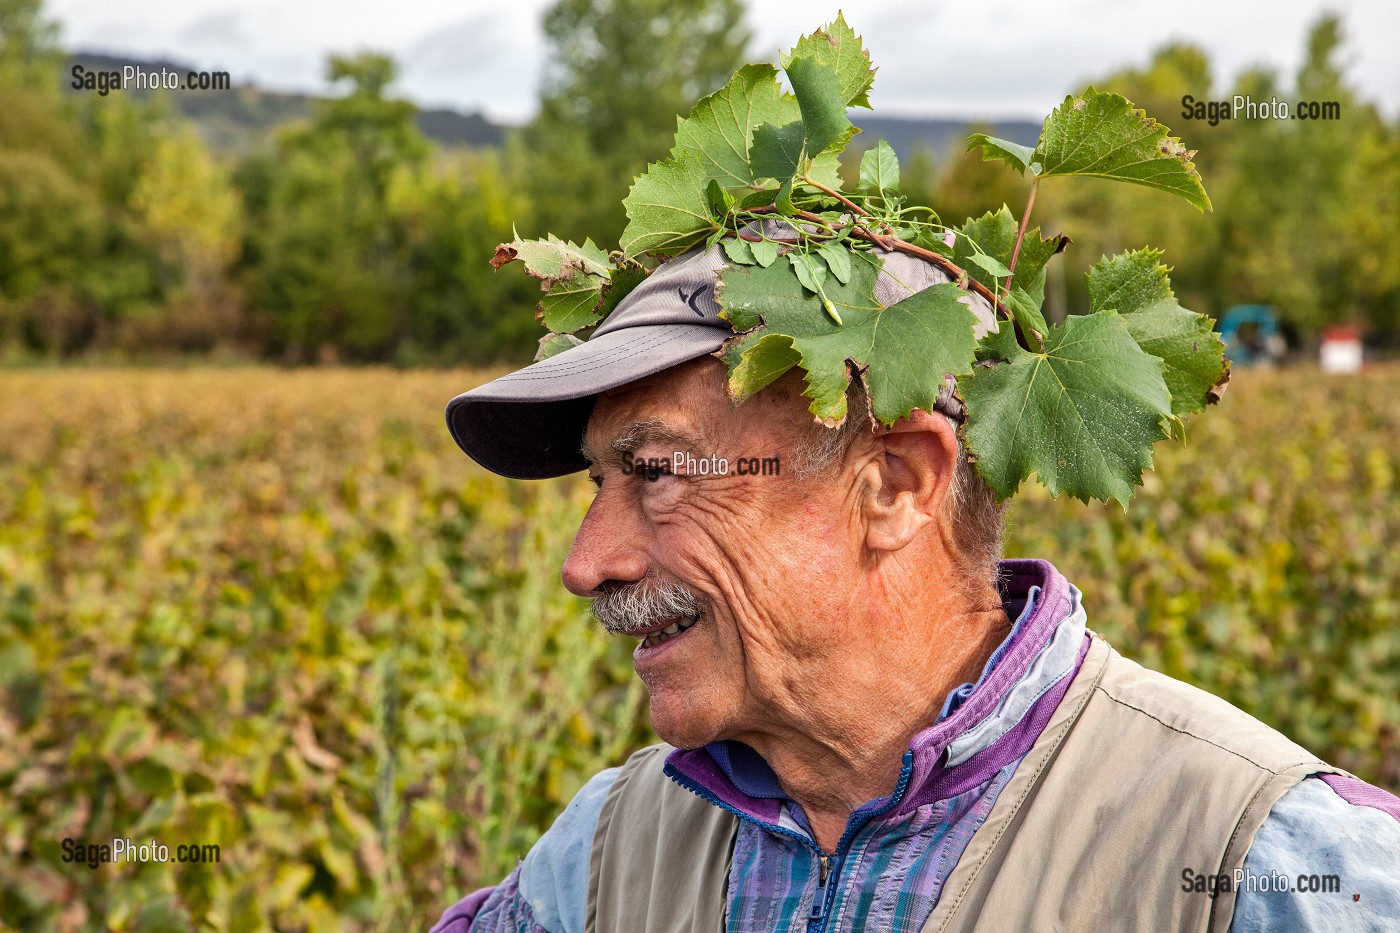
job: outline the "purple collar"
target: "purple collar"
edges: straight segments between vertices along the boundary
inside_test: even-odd
[[[938,721],[914,736],[904,756],[898,785],[893,795],[866,803],[851,819],[894,810],[896,814],[961,793],[988,781],[1006,765],[1019,759],[1030,748],[1055,709],[1083,659],[1087,636],[1067,674],[1044,686],[1037,700],[995,740],[951,768],[945,766],[947,748],[955,739],[997,712],[1008,692],[1031,673],[1033,662],[1049,643],[1060,624],[1075,615],[1078,593],[1048,561],[1019,559],[1000,562],[1003,605],[1017,619],[1010,635],[993,653],[976,685],[966,684],[949,693]],[[723,740],[698,749],[673,751],[667,758],[666,771],[677,782],[738,815],[781,830],[784,803],[804,831],[806,822],[798,804],[785,795],[774,773],[753,748],[738,742]]]

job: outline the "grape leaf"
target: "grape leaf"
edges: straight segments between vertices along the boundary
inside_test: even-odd
[[[770,178],[790,182],[801,164],[805,148],[805,130],[801,119],[781,126],[765,124],[755,130],[751,151],[751,173],[756,180]]]
[[[789,340],[791,349],[801,356],[812,414],[825,424],[839,424],[846,414],[846,392],[850,376],[849,363],[862,370],[874,416],[889,425],[918,408],[931,412],[946,373],[961,374],[971,367],[977,342],[974,336],[975,316],[959,299],[967,294],[951,283],[936,285],[885,308],[873,296],[879,261],[865,256],[853,265],[850,283],[829,280],[823,290],[838,308],[845,323],[839,326],[824,314],[819,300],[804,288],[789,265],[779,263],[767,270],[747,266],[723,271],[720,301],[726,317],[742,331],[760,324],[731,370],[731,384],[745,390],[782,363],[778,340],[752,339],[759,335]],[[751,354],[759,354],[748,370],[739,369]]]
[[[1224,347],[1207,316],[1183,308],[1175,299],[1159,250],[1139,249],[1100,260],[1087,274],[1091,313],[1112,309],[1122,314],[1133,337],[1144,351],[1164,361],[1163,377],[1172,396],[1172,413],[1178,417],[1198,411],[1217,399],[1210,391],[1225,380],[1228,370],[1224,357]]]
[[[550,234],[543,240],[520,240],[518,232],[511,243],[498,245],[490,263],[497,269],[517,259],[522,261],[529,275],[546,280],[571,277],[576,272],[584,272],[607,276],[613,268],[605,252],[587,238],[581,247]]]
[[[585,342],[571,334],[550,332],[539,339],[537,351],[534,358],[534,362],[539,362],[557,355]]]
[[[711,178],[708,183],[706,191],[706,198],[710,213],[712,219],[722,223],[726,220],[735,202],[734,197],[720,184],[719,179]]]
[[[1035,152],[1034,148],[1025,146],[981,133],[976,133],[967,137],[967,151],[980,150],[984,161],[1000,160],[1023,175]]]
[[[588,274],[557,280],[549,286],[539,305],[537,313],[540,321],[550,330],[557,333],[571,333],[597,322],[599,318],[597,311],[602,301],[603,289],[609,278]]]
[[[1154,303],[1175,298],[1169,282],[1167,267],[1160,263],[1161,250],[1144,248],[1103,258],[1090,269],[1086,275],[1091,310],[1111,309],[1124,313],[1135,311]]]
[[[1224,345],[1214,330],[1210,318],[1182,307],[1174,299],[1154,303],[1124,316],[1133,337],[1144,351],[1161,359],[1164,365],[1163,376],[1171,394],[1173,414],[1179,417],[1202,410],[1219,398],[1211,391],[1224,382],[1229,372],[1224,357]]]
[[[862,156],[859,169],[859,191],[885,196],[898,193],[900,185],[899,163],[896,154],[888,142],[882,139],[873,148],[866,151]]]
[[[784,125],[797,120],[801,114],[796,99],[783,93],[777,79],[777,69],[768,63],[741,67],[725,87],[698,102],[687,117],[679,121],[672,157],[678,158],[687,152],[693,153],[709,177],[728,187],[748,185],[754,181],[749,153],[755,131],[760,124]]]
[[[648,277],[649,272],[646,268],[633,264],[626,264],[614,271],[603,291],[603,297],[597,313],[600,318],[604,318],[611,313],[624,298],[638,285]]]
[[[977,244],[981,251],[994,258],[1004,267],[1009,267],[1015,244],[1018,222],[1004,204],[999,211],[968,220],[958,229],[953,249],[953,260],[972,277],[995,291],[1004,285],[1005,274],[999,277],[971,258],[977,254],[971,243]],[[1063,235],[1041,240],[1039,227],[1028,231],[1018,254],[1013,285],[1023,288],[1038,308],[1043,299],[1044,281],[1043,270],[1049,259],[1064,248],[1068,241]]]
[[[629,222],[622,235],[620,245],[627,256],[635,256],[645,251],[663,255],[675,255],[700,243],[716,226],[710,214],[706,192],[709,179],[705,167],[694,155],[688,153],[681,157],[669,159],[649,165],[647,171],[635,180],[624,203]]]
[[[780,62],[786,69],[791,61],[801,57],[811,57],[832,67],[837,75],[842,99],[846,105],[870,108],[868,93],[873,83],[875,72],[861,39],[846,22],[839,11],[836,20],[811,35],[801,38],[791,52],[780,56]]]
[[[842,93],[839,79],[833,67],[811,56],[801,56],[793,59],[785,68],[799,105],[805,138],[806,151],[811,157],[826,150],[839,140],[849,139],[852,125],[846,114],[846,105]]]
[[[772,333],[753,333],[736,338],[732,349],[726,358],[729,362],[728,393],[737,402],[742,402],[770,384],[801,362],[801,355],[793,348],[791,336]]]
[[[997,293],[1002,292],[1015,244],[1018,223],[1004,204],[1000,211],[969,220],[958,230],[953,249],[953,260],[973,278]],[[1045,264],[1069,242],[1063,236],[1041,240],[1039,227],[1028,232],[1022,243],[1007,303],[1021,331],[1034,339],[1043,339],[1048,330],[1041,308],[1044,292]]]
[[[755,129],[750,150],[750,175],[755,179],[771,178],[786,183],[804,169],[804,160],[811,160],[808,169],[813,178],[832,188],[840,188],[839,153],[858,131],[846,117],[835,73],[830,66],[810,57],[797,57],[790,62],[788,70],[802,118],[782,125],[762,124]]]
[[[1192,160],[1195,151],[1189,150],[1162,125],[1120,95],[1097,92],[1092,86],[1080,97],[1069,96],[1046,120],[1030,168],[1041,177],[1060,175],[1086,175],[1113,179],[1160,189],[1180,196],[1203,212],[1212,208]]]
[[[1166,426],[1171,415],[1171,397],[1162,376],[1162,361],[1140,350],[1121,315],[1102,313],[1073,317],[1047,334],[1043,352],[1029,352],[1004,337],[995,344],[1007,361],[989,368],[980,366],[959,381],[959,391],[969,414],[963,437],[976,459],[979,472],[1001,500],[1012,496],[1032,472],[1055,496],[1063,492],[1081,500],[1116,498],[1125,508],[1145,469],[1151,469],[1153,443],[1167,437]]]

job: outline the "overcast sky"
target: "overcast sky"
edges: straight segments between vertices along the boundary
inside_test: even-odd
[[[1060,0],[1054,3],[905,0],[748,0],[757,58],[791,45],[797,36],[827,21],[843,6],[880,67],[871,101],[882,114],[1043,117],[1065,93],[1119,66],[1144,63],[1151,50],[1170,39],[1184,39],[1206,48],[1211,58],[1219,92],[1240,69],[1263,62],[1288,73],[1297,66],[1308,26],[1325,9],[1344,15],[1350,79],[1391,114],[1400,113],[1400,5],[1391,0],[1279,0],[1245,3],[1222,0]],[[276,89],[323,92],[322,71],[326,53],[370,48],[389,52],[400,62],[399,92],[423,105],[482,111],[497,119],[516,123],[531,116],[544,47],[539,23],[549,0],[395,0],[389,3],[351,0],[154,0],[117,4],[108,0],[49,0],[47,12],[60,22],[65,47],[147,57],[164,56]],[[1181,89],[1201,96],[1212,89]]]

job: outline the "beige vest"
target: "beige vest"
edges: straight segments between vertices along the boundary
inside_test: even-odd
[[[1226,931],[1233,913],[1234,893],[1224,891],[1216,898],[1182,890],[1182,871],[1233,876],[1270,809],[1285,792],[1310,773],[1341,772],[1218,697],[1140,667],[1094,636],[1086,659],[1054,715],[1015,772],[950,875],[924,930],[929,933],[1126,930]],[[661,772],[667,746],[653,746],[632,756],[613,785],[601,812],[591,856],[588,933],[715,933],[724,929],[728,869],[738,820],[675,784]],[[832,916],[832,928],[850,919]]]

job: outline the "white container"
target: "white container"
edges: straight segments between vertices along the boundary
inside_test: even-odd
[[[1320,350],[1320,365],[1324,372],[1342,374],[1355,373],[1361,371],[1363,360],[1363,347],[1358,330],[1350,326],[1327,327],[1323,332]]]

